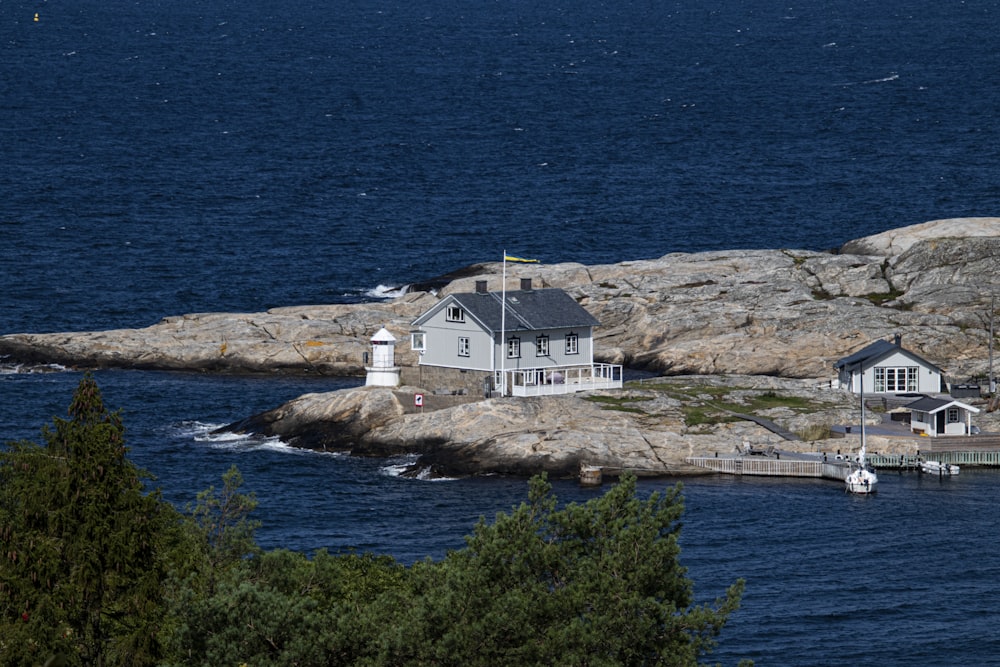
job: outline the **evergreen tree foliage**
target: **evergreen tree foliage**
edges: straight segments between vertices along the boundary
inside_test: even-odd
[[[44,447],[30,442],[11,443],[0,455],[0,541],[3,551],[0,561],[0,665],[41,664],[54,657],[71,665],[151,665],[160,655],[158,631],[162,614],[161,587],[164,571],[161,546],[179,517],[155,494],[144,493],[144,473],[126,459],[125,432],[119,413],[107,412],[94,378],[88,373],[80,382],[69,407],[69,419],[55,418],[52,427],[43,428]]]
[[[66,418],[43,429],[44,445],[18,441],[0,452],[0,665],[136,666],[243,665],[247,667],[359,665],[695,665],[711,651],[727,619],[739,606],[744,582],[736,581],[714,605],[694,605],[692,585],[679,561],[678,535],[683,507],[679,487],[639,499],[634,478],[627,476],[597,499],[561,508],[544,476],[530,481],[528,501],[489,522],[480,519],[464,548],[449,553],[441,562],[426,560],[407,568],[387,556],[316,553],[311,557],[285,550],[264,551],[255,544],[254,495],[241,492],[242,478],[235,466],[223,475],[223,488],[203,491],[185,518],[142,484],[146,474],[128,461],[121,415],[107,411],[94,379],[87,373],[76,389]]]
[[[581,505],[571,504],[559,510],[549,484],[541,477],[531,481],[529,500],[509,514],[499,514],[492,525],[480,520],[465,549],[450,553],[442,563],[423,562],[412,568],[412,592],[381,600],[397,611],[390,618],[377,664],[494,665],[694,665],[710,650],[729,615],[738,608],[744,582],[735,582],[715,607],[692,605],[692,585],[679,561],[678,533],[683,509],[678,487],[642,500],[636,497],[636,478],[626,476],[604,495]]]
[[[406,570],[390,557],[353,554],[334,556],[320,550],[310,559],[302,554],[280,549],[259,554],[223,571],[212,591],[180,598],[174,610],[180,621],[174,634],[173,665],[214,667],[223,664],[257,667],[304,665],[357,665],[372,649],[380,630],[367,613],[376,598],[387,591],[405,586]]]
[[[218,494],[213,486],[198,494],[196,505],[187,509],[197,528],[198,534],[203,538],[206,551],[207,566],[213,577],[217,571],[233,565],[250,556],[258,554],[260,550],[255,541],[255,533],[261,523],[248,517],[258,505],[255,495],[240,493],[244,478],[234,464],[223,476],[223,488]]]

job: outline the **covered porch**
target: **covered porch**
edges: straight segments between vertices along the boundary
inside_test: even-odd
[[[623,382],[621,365],[599,363],[587,365],[551,367],[511,370],[503,371],[509,395],[520,397],[567,394],[598,389],[621,389]]]

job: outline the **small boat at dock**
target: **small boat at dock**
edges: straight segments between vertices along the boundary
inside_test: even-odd
[[[958,475],[960,471],[960,466],[955,464],[949,464],[934,460],[925,460],[920,463],[921,472],[941,476],[945,476]]]

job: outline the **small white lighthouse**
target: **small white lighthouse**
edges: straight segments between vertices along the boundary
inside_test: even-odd
[[[394,346],[397,339],[383,326],[371,337],[372,351],[372,363],[370,367],[366,366],[367,375],[366,380],[366,386],[379,386],[394,387],[400,385],[400,368],[394,365]]]

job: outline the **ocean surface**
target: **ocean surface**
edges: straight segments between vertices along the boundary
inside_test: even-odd
[[[940,218],[998,215],[1000,163],[1000,2],[911,0],[889,3],[836,0],[788,5],[755,0],[703,2],[454,2],[399,2],[91,0],[32,2],[0,2],[0,334],[147,326],[168,315],[210,311],[254,312],[283,305],[362,302],[415,282],[509,253],[553,262],[609,263],[679,252],[745,248],[832,249],[851,239]],[[907,475],[882,477],[877,498],[850,498],[828,481],[685,479],[684,557],[700,599],[711,600],[738,576],[748,579],[744,606],[726,629],[717,659],[728,665],[748,656],[761,665],[1000,664],[997,533],[1000,473],[968,471],[944,482]],[[212,437],[211,429],[311,391],[334,390],[357,381],[326,378],[234,378],[191,374],[106,371],[96,374],[108,404],[123,411],[133,458],[152,473],[167,498],[183,507],[235,462],[260,500],[261,542],[270,547],[376,550],[408,562],[459,547],[479,516],[489,517],[525,499],[525,480],[498,478],[441,481],[403,480],[395,474],[400,463],[294,451],[275,441]],[[80,374],[5,367],[0,359],[0,440],[37,437],[41,425],[64,413]],[[601,492],[556,483],[562,498],[579,501]],[[643,482],[649,491],[677,480]]]

